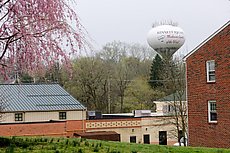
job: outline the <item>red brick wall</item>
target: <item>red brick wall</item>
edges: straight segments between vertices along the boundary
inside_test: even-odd
[[[77,131],[81,131],[81,132],[85,130],[85,124],[86,120],[68,120],[70,121],[66,121],[66,131],[68,132]]]
[[[71,137],[73,136],[73,133],[78,132],[85,132],[85,127],[86,127],[85,123],[86,125],[86,120],[70,120],[72,121],[67,121],[66,124],[66,136]]]
[[[10,124],[0,125],[0,135],[3,136],[13,136],[36,135],[65,135],[65,122],[60,122],[58,123],[39,123],[21,124]]]
[[[188,113],[189,141],[189,145],[194,146],[221,147],[230,148],[230,24],[195,52],[187,58],[186,62],[187,66],[187,80],[188,102]],[[215,67],[216,77],[216,83],[207,83],[206,78],[206,60],[215,60],[216,68]],[[217,110],[217,123],[208,123],[208,100],[216,100]]]
[[[82,128],[84,127],[81,120],[74,120],[72,121],[55,122],[39,123],[24,123],[8,124],[4,124],[0,125],[0,136],[71,136],[73,132],[77,131],[81,131],[82,133],[83,129]]]

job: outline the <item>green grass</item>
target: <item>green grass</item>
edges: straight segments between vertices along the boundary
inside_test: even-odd
[[[176,147],[164,146],[144,144],[140,144],[126,143],[106,141],[91,140],[71,138],[58,138],[36,137],[14,137],[12,138],[0,138],[0,153],[28,153],[32,152],[37,153],[91,153],[95,152],[102,153],[226,153],[230,152],[230,150],[226,149],[205,148],[185,147]]]

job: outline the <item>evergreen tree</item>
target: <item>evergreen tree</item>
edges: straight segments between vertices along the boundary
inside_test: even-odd
[[[157,54],[153,60],[151,67],[150,77],[149,84],[152,88],[156,88],[164,86],[162,85],[164,84],[160,81],[164,79],[163,78],[162,74],[164,69],[163,65],[164,65],[162,60],[160,56]]]

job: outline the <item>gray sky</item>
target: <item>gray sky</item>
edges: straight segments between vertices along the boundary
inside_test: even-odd
[[[95,41],[94,45],[95,49],[99,49],[108,42],[111,42],[115,40],[130,43],[138,43],[147,45],[146,37],[149,30],[150,30],[153,23],[159,21],[168,21],[168,20],[177,22],[184,31],[186,40],[184,45],[179,49],[178,53],[183,52],[183,55],[190,51],[229,20],[230,20],[230,0],[77,0],[77,5],[75,8],[83,24],[90,35]]]

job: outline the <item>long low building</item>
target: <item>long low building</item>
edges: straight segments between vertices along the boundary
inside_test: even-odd
[[[14,123],[37,122],[45,122],[53,120],[85,120],[86,118],[85,113],[86,115],[86,108],[78,101],[67,92],[58,84],[11,84],[7,85],[0,85],[1,112],[4,113],[1,118],[1,123]]]
[[[114,116],[120,116],[117,114],[112,115],[107,114],[107,117],[98,119],[96,118],[90,120],[86,118],[86,108],[80,102],[75,99],[58,84],[14,84],[10,85],[0,85],[0,91],[2,104],[1,111],[2,116],[0,126],[0,136],[62,136],[71,137],[104,138],[103,133],[107,135],[110,134],[111,140],[119,140],[125,142],[171,145],[177,142],[177,135],[175,130],[174,119],[172,115],[163,114],[151,113],[151,111],[146,110],[140,111],[136,111],[135,115],[131,113],[120,115],[121,118]],[[168,105],[167,102],[159,102],[160,109],[164,105]]]

